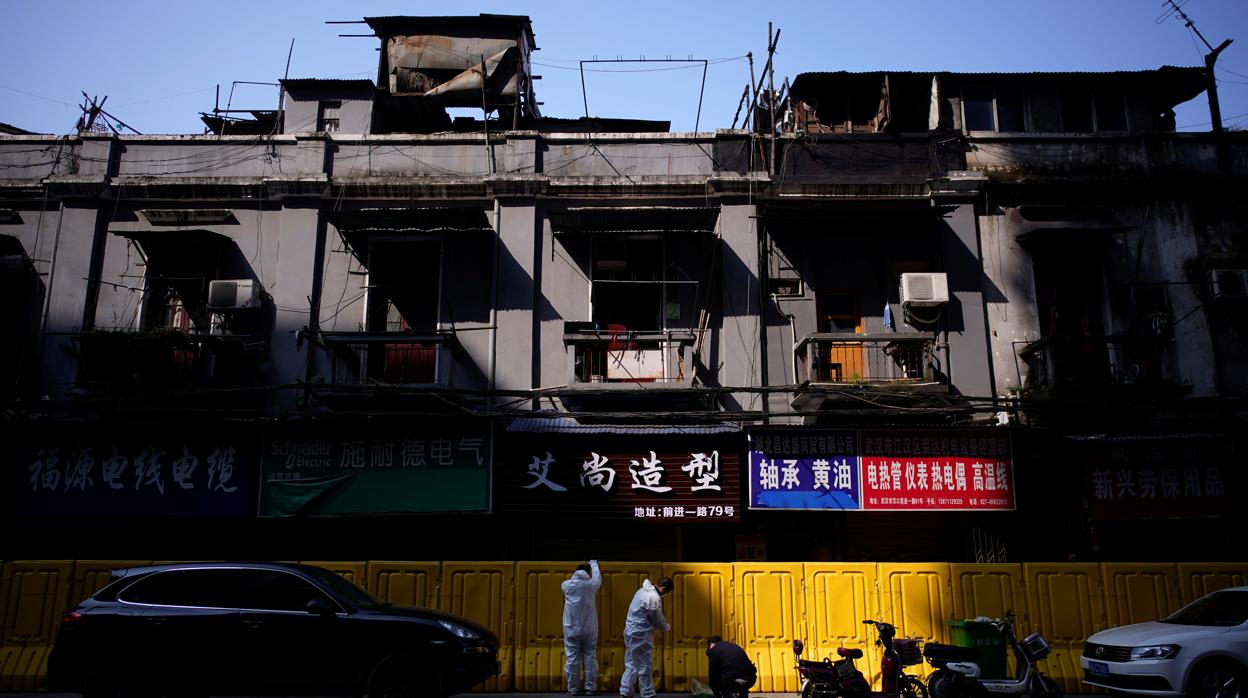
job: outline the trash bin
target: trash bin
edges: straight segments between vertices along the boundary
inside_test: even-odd
[[[952,640],[954,645],[975,648],[978,652],[977,662],[981,670],[981,677],[989,679],[1001,679],[1008,678],[1007,657],[1007,643],[1005,638],[992,623],[973,620],[953,620],[945,622],[952,628]]]

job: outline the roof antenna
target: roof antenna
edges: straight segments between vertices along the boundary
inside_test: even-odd
[[[1222,135],[1223,127],[1217,91],[1215,72],[1215,64],[1219,54],[1231,44],[1232,40],[1228,38],[1216,47],[1212,46],[1195,26],[1193,21],[1174,0],[1165,0],[1171,9],[1159,18],[1159,22],[1170,16],[1177,16],[1184,22],[1185,26],[1192,30],[1210,52],[1203,57],[1205,61],[1207,90],[1213,133],[1218,136]]]

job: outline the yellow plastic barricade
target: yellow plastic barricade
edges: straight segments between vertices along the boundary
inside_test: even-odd
[[[513,681],[515,644],[514,577],[516,563],[509,561],[491,562],[449,562],[442,565],[442,580],[439,609],[459,615],[481,624],[496,634],[499,641],[498,657],[501,665],[500,675],[478,685],[475,691],[509,691],[513,689]]]
[[[1021,618],[1026,615],[1027,610],[1021,566],[1017,564],[950,564],[950,571],[953,605],[953,613],[949,620],[963,620],[983,616],[994,618],[1003,618],[1009,610]]]
[[[1041,670],[1056,681],[1068,694],[1084,692],[1079,658],[1086,638],[1104,627],[1103,589],[1099,565],[1092,563],[1024,563],[1023,568],[1027,598],[1027,623],[1018,623],[1016,630],[1021,640],[1031,631],[1040,631],[1051,645],[1052,652],[1041,665]]]
[[[1179,576],[1181,603],[1185,605],[1215,590],[1248,584],[1248,563],[1178,563],[1177,567]]]
[[[519,562],[516,566],[518,600],[515,649],[516,653],[514,685],[516,691],[566,691],[564,675],[565,654],[563,642],[562,618],[563,604],[562,582],[569,579],[578,562]]]
[[[805,602],[802,591],[803,567],[802,563],[786,564],[764,563],[735,563],[734,568],[735,635],[758,669],[758,682],[753,690],[760,692],[797,691],[798,681],[791,645],[793,640],[805,634]]]
[[[366,569],[368,589],[383,600],[394,604],[427,608],[436,608],[438,604],[438,592],[440,583],[441,563],[433,562],[412,562],[368,561]]]
[[[953,616],[953,603],[950,588],[950,565],[946,563],[881,563],[878,567],[880,596],[878,620],[890,622],[897,628],[897,637],[917,638],[923,642],[942,641],[948,636],[945,621]],[[877,689],[881,687],[879,670],[880,656],[872,653],[870,669],[859,667]],[[878,652],[879,648],[874,645],[876,634],[874,628],[867,626],[872,649]],[[921,673],[924,667],[918,666],[907,669],[912,672]]]
[[[704,684],[708,681],[706,649],[709,635],[719,635],[726,639],[739,642],[733,635],[733,599],[732,595],[733,565],[708,563],[663,564],[662,575],[673,578],[674,590],[665,609],[672,631],[661,636],[666,691],[685,693],[691,691],[691,680],[696,679]]]
[[[841,647],[861,649],[865,655],[857,661],[858,669],[868,676],[872,664],[878,666],[878,654],[874,644],[875,633],[873,628],[862,624],[862,620],[880,618],[877,570],[876,563],[813,563],[804,565],[805,604],[807,621],[803,629],[804,659],[815,660],[826,658],[837,659],[836,650]]]
[[[1180,606],[1180,600],[1177,565],[1171,564],[1129,563],[1102,563],[1101,570],[1107,616],[1107,627],[1112,627],[1156,620],[1170,614]]]
[[[362,588],[367,588],[367,577],[366,573],[367,563],[363,562],[341,562],[319,561],[300,561],[301,564],[319,567],[332,571]]]
[[[624,665],[625,646],[623,631],[628,608],[634,595],[641,585],[643,579],[649,579],[654,583],[662,574],[662,565],[656,562],[618,562],[600,564],[603,582],[598,599],[599,629],[599,693],[618,693]],[[657,690],[665,691],[665,669],[661,642],[665,641],[661,637],[656,645],[654,658],[655,666],[655,684]],[[664,602],[664,614],[671,622],[673,611],[672,595],[668,595]]]
[[[68,603],[72,566],[71,561],[14,561],[5,563],[0,575],[0,691],[30,691],[38,688],[46,674],[47,656]]]

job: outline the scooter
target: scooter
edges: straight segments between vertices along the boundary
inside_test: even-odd
[[[895,640],[896,628],[889,623],[866,620],[862,623],[875,626],[878,634],[877,643],[884,648],[881,664],[882,692],[872,692],[869,684],[853,662],[864,655],[861,649],[837,648],[839,658],[836,662],[826,657],[822,662],[799,659],[804,647],[801,640],[794,640],[793,650],[798,659],[797,669],[801,677],[801,698],[928,698],[928,692],[920,678],[903,672],[903,667],[922,663],[917,641],[909,639]]]
[[[980,666],[974,660],[978,657],[975,649],[930,643],[924,651],[931,665],[938,667],[929,678],[928,687],[937,698],[960,698],[966,696],[977,698],[981,695],[1029,696],[1033,698],[1063,698],[1063,692],[1055,682],[1040,671],[1038,664],[1050,654],[1050,645],[1039,632],[1033,633],[1019,642],[1014,631],[1014,614],[1008,610],[1005,618],[988,620],[1007,641],[1016,659],[1016,670],[1014,678],[980,678]],[[949,676],[950,671],[961,676]]]

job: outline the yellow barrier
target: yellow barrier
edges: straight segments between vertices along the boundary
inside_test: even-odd
[[[874,645],[875,631],[860,621],[874,618],[895,624],[901,636],[949,642],[948,620],[1017,613],[1018,636],[1041,630],[1054,649],[1041,667],[1069,693],[1087,693],[1078,661],[1086,637],[1102,628],[1158,618],[1213,590],[1248,583],[1248,563],[1038,563],[985,565],[932,563],[603,563],[603,585],[598,598],[599,624],[600,692],[617,691],[625,654],[622,633],[627,608],[642,579],[667,575],[675,579],[675,593],[664,599],[664,610],[674,630],[658,637],[655,656],[656,687],[664,691],[687,692],[693,679],[706,680],[705,637],[717,633],[742,645],[759,668],[758,692],[789,692],[798,690],[791,640],[804,639],[808,659],[834,655],[837,647],[856,647],[867,652],[858,667],[878,683],[879,650]],[[560,586],[576,562],[307,562],[330,569],[391,602],[442,609],[475,620],[499,635],[501,675],[478,688],[487,691],[563,691],[562,596]],[[63,613],[107,582],[110,569],[149,564],[145,561],[11,561],[0,567],[0,690],[30,691],[42,685],[48,655]]]
[[[734,602],[732,593],[733,565],[708,563],[663,564],[662,575],[673,578],[674,588],[665,609],[673,631],[661,635],[665,691],[685,693],[691,691],[691,679],[698,679],[705,684],[707,675],[707,637],[718,634],[726,639],[732,639],[733,630]]]
[[[1049,642],[1052,650],[1043,667],[1045,674],[1054,679],[1067,693],[1080,693],[1082,674],[1079,661],[1084,641],[1089,635],[1104,628],[1103,588],[1099,566],[1094,563],[1024,563],[1023,568],[1027,597],[1027,617],[1016,629],[1020,638],[1033,631],[1040,631]]]
[[[878,657],[875,653],[874,630],[860,621],[880,618],[878,566],[873,563],[821,563],[803,565],[806,621],[802,639],[805,645],[803,656],[807,659],[837,658],[836,650],[841,647],[861,649],[865,655],[856,663],[865,676],[869,672],[868,665],[878,665]],[[790,665],[789,673],[796,672]]]
[[[734,568],[734,590],[736,637],[759,671],[755,690],[762,692],[797,691],[798,683],[791,642],[805,633],[805,600],[802,594],[803,564],[735,563]]]
[[[0,573],[0,691],[29,691],[39,688],[46,673],[47,656],[67,606],[73,562],[67,561],[18,561],[6,563]]]
[[[521,562],[516,564],[517,596],[518,600],[515,645],[514,690],[547,692],[566,690],[564,675],[565,654],[563,642],[562,618],[563,604],[562,582],[569,579],[578,562]]]
[[[441,563],[433,562],[411,562],[369,561],[366,569],[367,589],[383,600],[394,604],[430,608],[437,608],[439,600],[439,590],[441,578]]]
[[[498,656],[502,670],[498,676],[476,687],[477,691],[512,691],[515,665],[515,562],[495,562],[466,562],[444,563],[439,608],[475,621],[494,632],[499,640]]]

